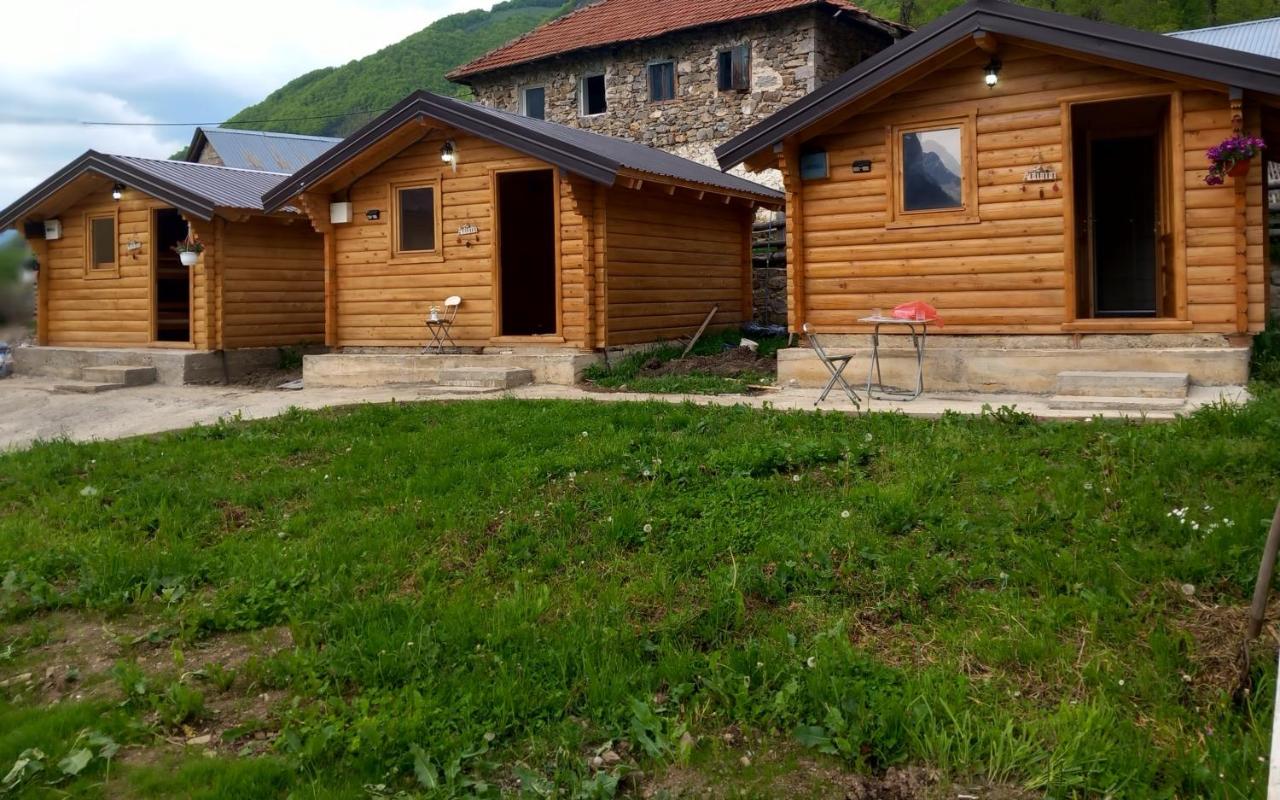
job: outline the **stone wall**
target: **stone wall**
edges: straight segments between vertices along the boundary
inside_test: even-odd
[[[546,93],[546,120],[648,144],[715,167],[714,148],[816,88],[822,82],[892,42],[888,36],[860,24],[832,18],[828,13],[808,9],[668,35],[642,42],[578,54],[476,76],[471,87],[478,102],[515,112],[520,110],[520,92],[525,87],[543,86]],[[749,42],[751,83],[747,91],[717,90],[717,56],[720,51]],[[652,103],[648,98],[647,65],[666,60],[676,63],[676,100]],[[580,80],[584,75],[605,74],[607,112],[586,117],[581,113]],[[757,173],[748,177],[779,189],[781,185],[779,174]]]
[[[787,325],[787,271],[785,267],[753,268],[753,318],[756,323]]]

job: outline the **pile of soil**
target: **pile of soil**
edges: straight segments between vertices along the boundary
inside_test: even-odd
[[[763,356],[751,349],[744,347],[737,347],[720,353],[709,355],[692,355],[682,360],[674,360],[663,362],[655,358],[646,363],[638,373],[643,376],[656,376],[702,374],[708,374],[722,377],[737,378],[745,375],[776,374],[776,356]]]

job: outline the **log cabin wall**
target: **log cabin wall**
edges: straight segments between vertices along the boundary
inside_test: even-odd
[[[329,341],[333,346],[422,346],[427,336],[424,322],[432,305],[441,306],[448,295],[463,297],[452,335],[459,346],[488,346],[496,335],[494,171],[551,168],[548,164],[494,143],[464,133],[436,131],[407,147],[352,183],[346,196],[353,204],[353,222],[332,226],[334,261],[330,290],[334,306]],[[563,339],[563,345],[584,348],[595,346],[586,339],[584,272],[593,188],[589,182],[562,177],[558,182],[559,204],[560,337],[544,337],[544,341]],[[441,253],[428,258],[397,259],[392,254],[393,184],[439,180],[441,207]],[[445,139],[453,139],[458,157],[457,171],[441,163],[440,150]],[[463,236],[457,232],[463,224],[475,225],[476,234]],[[367,220],[366,211],[379,209],[379,219]]]
[[[255,217],[244,222],[224,223],[218,255],[221,268],[222,340],[225,348],[301,345],[323,342],[324,329],[324,240],[305,220]]]
[[[1068,301],[1071,277],[1065,229],[1071,131],[1064,124],[1064,101],[1115,99],[1161,91],[1177,92],[1182,111],[1170,130],[1183,131],[1171,164],[1182,163],[1181,175],[1171,177],[1181,199],[1172,196],[1175,270],[1185,272],[1185,309],[1181,324],[1162,319],[1147,328],[1225,334],[1260,330],[1265,319],[1261,170],[1255,168],[1247,179],[1240,218],[1232,179],[1220,187],[1207,187],[1205,150],[1233,132],[1228,93],[1164,81],[1098,63],[1021,46],[1005,46],[1000,53],[1004,68],[993,91],[981,81],[987,55],[975,50],[824,130],[806,143],[790,142],[792,158],[800,145],[820,145],[828,152],[830,178],[797,182],[789,164],[788,217],[794,221],[789,232],[789,304],[792,329],[807,321],[821,331],[857,332],[857,318],[911,299],[924,299],[938,307],[947,324],[944,333],[1059,333],[1073,330],[1074,309]],[[974,113],[978,218],[974,223],[897,228],[889,225],[887,130],[891,126],[951,119]],[[1057,183],[1024,183],[1024,174],[1043,163],[1059,171]],[[852,161],[870,159],[870,172],[853,174]]]
[[[670,196],[660,188],[650,191],[616,187],[607,191],[607,344],[622,345],[673,339],[694,333],[713,306],[720,305],[713,323],[718,327],[739,325],[751,319],[750,276],[750,227],[755,213],[738,200],[726,204],[721,196],[708,195],[699,201],[681,191]]]
[[[32,242],[34,250],[43,253],[38,310],[38,340],[41,345],[99,347],[146,347],[152,345],[152,273],[151,212],[168,207],[167,203],[128,189],[119,203],[111,199],[108,187],[90,194],[58,214],[64,230],[59,240]],[[117,268],[87,269],[86,219],[91,215],[118,213],[116,232]],[[197,290],[191,309],[195,347],[207,347],[207,323]],[[204,284],[204,268],[197,266],[195,280],[201,288]],[[138,241],[142,248],[130,254],[126,248],[130,241]]]

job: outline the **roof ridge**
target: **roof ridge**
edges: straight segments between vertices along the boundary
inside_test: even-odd
[[[482,53],[468,62],[453,68],[446,73],[444,77],[449,78],[453,75],[460,74],[471,66],[484,60],[492,54],[506,49],[527,38],[552,26],[563,22],[589,9],[609,3],[611,0],[593,0],[566,13],[546,21],[504,43]]]
[[[227,128],[220,125],[213,126],[199,126],[202,131],[209,132],[229,133],[270,137],[275,137],[301,139],[320,141],[341,141],[341,137],[334,137],[283,132],[246,129]]]
[[[92,151],[98,156],[121,159],[132,161],[140,161],[164,164],[180,165],[184,167],[192,167],[263,175],[289,177],[292,173],[261,170],[255,170],[194,162],[169,159],[162,159]]]

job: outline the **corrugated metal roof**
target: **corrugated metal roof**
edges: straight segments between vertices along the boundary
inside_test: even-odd
[[[766,203],[778,203],[784,195],[760,184],[645,145],[527,117],[419,90],[347,138],[344,142],[266,194],[264,204],[270,211],[323,179],[345,163],[405,125],[422,118],[443,122],[478,137],[503,144],[512,149],[598,182],[611,186],[622,169],[698,184],[713,192],[746,194]]]
[[[203,198],[215,207],[246,210],[263,210],[261,195],[287,177],[289,173],[251,170],[192,163],[180,161],[150,159],[106,154],[105,157],[119,160],[140,172],[182,188]]]
[[[1256,54],[1280,59],[1280,17],[1205,28],[1174,32],[1167,35],[1177,38]]]
[[[825,5],[846,15],[865,20],[888,32],[903,34],[910,32],[910,28],[875,16],[848,0],[673,0],[659,4],[650,0],[599,0],[541,25],[528,33],[449,72],[446,77],[457,80],[495,69],[529,62],[574,51],[652,38],[673,32],[809,7]]]
[[[194,161],[202,147],[211,146],[226,167],[292,174],[340,142],[340,138],[309,136],[271,132],[242,130],[216,127],[197,128],[187,160]]]

